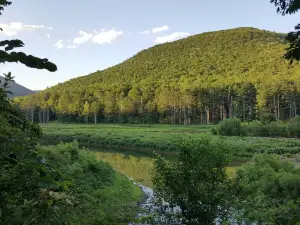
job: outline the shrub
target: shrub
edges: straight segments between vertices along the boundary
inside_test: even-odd
[[[268,132],[268,136],[273,137],[285,137],[286,135],[286,125],[284,124],[280,124],[276,122],[271,122],[270,124],[266,125]]]
[[[182,140],[178,144],[179,153],[176,160],[170,162],[165,160],[160,156],[155,160],[154,165],[153,181],[155,193],[158,200],[157,204],[163,209],[163,202],[166,201],[172,206],[178,206],[182,211],[174,216],[171,209],[156,213],[163,219],[160,224],[215,224],[216,219],[226,218],[226,211],[227,187],[227,179],[226,168],[229,162],[229,152],[227,146],[223,142],[213,143],[207,136],[199,140],[194,140],[190,139]],[[178,223],[179,219],[183,222]]]
[[[298,116],[296,117],[292,119],[291,119],[286,128],[287,132],[287,137],[300,137],[300,117]]]
[[[256,222],[256,224],[289,224],[294,225],[299,224],[300,218],[299,210],[300,208],[300,194],[299,190],[300,184],[300,169],[295,167],[295,165],[287,161],[282,159],[278,156],[264,154],[256,156],[252,162],[243,166],[238,170],[234,184],[237,192],[233,193],[236,197],[236,202],[233,207],[240,212],[239,216],[243,218],[247,224],[254,224],[251,222]]]
[[[241,136],[245,135],[245,130],[242,125],[241,120],[237,118],[232,118],[234,119],[227,119],[223,121],[218,124],[216,130],[217,130],[217,134],[224,136]]]

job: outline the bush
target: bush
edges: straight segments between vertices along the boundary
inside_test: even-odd
[[[236,202],[233,207],[240,212],[239,216],[245,220],[249,224],[253,224],[252,222],[259,224],[289,224],[294,225],[299,224],[300,218],[299,209],[300,211],[300,194],[299,190],[300,184],[300,169],[295,167],[295,165],[287,161],[282,159],[278,156],[264,154],[256,156],[252,162],[243,166],[238,170],[234,184],[237,191],[234,195],[236,196]]]
[[[298,116],[294,118],[288,123],[288,124],[286,128],[287,133],[287,137],[292,137],[290,138],[294,137],[296,138],[300,137],[300,117]]]
[[[223,121],[218,124],[216,129],[217,133],[218,134],[224,136],[241,136],[245,135],[245,130],[242,125],[241,120],[237,118],[232,118],[234,119],[227,119]]]
[[[185,139],[178,142],[179,153],[176,160],[170,162],[165,160],[160,156],[155,160],[154,164],[153,183],[156,196],[158,201],[157,204],[163,210],[163,201],[167,202],[172,206],[178,206],[182,211],[174,216],[171,210],[164,210],[156,212],[159,216],[159,224],[215,224],[216,219],[226,217],[227,185],[227,179],[226,168],[229,164],[229,148],[222,142],[213,143],[208,137],[203,137],[199,140]]]
[[[286,125],[284,124],[280,124],[276,122],[271,122],[270,124],[266,125],[268,132],[268,136],[273,137],[286,137]]]

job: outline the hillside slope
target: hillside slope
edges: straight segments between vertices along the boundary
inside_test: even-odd
[[[116,114],[136,114],[132,120],[140,119],[140,115],[152,112],[158,113],[165,118],[165,122],[184,123],[199,120],[208,122],[234,116],[242,117],[244,119],[254,119],[257,115],[256,108],[265,108],[267,112],[275,112],[274,116],[279,119],[289,113],[291,117],[298,111],[297,100],[295,96],[299,89],[300,70],[299,63],[290,64],[282,58],[285,50],[284,34],[280,34],[253,28],[238,28],[227,30],[204,33],[173,42],[159,45],[142,51],[131,58],[116,66],[65,82],[40,93],[31,102],[40,102],[51,107],[58,115],[89,115],[94,112],[106,121],[116,121]],[[282,97],[288,89],[294,93],[288,93],[295,109],[287,109],[289,103],[282,101]],[[273,104],[272,96],[280,95],[277,102]],[[153,119],[153,113],[150,117]]]
[[[9,95],[9,97],[24,96],[31,95],[29,94],[34,94],[35,92],[21,85],[14,82],[10,82],[9,85],[9,89],[7,89],[13,93],[12,95]],[[0,79],[1,83],[4,82],[4,77],[0,76]]]

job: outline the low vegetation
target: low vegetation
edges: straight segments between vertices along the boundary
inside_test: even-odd
[[[212,134],[217,134],[223,136],[242,136],[265,137],[279,137],[296,138],[300,138],[300,117],[296,117],[285,123],[281,123],[275,122],[265,123],[258,121],[253,121],[247,124],[242,124],[241,120],[236,118],[231,119],[227,119],[221,122],[215,127],[211,129]]]
[[[124,225],[133,220],[138,211],[137,203],[142,198],[142,194],[141,190],[124,176],[114,171],[110,165],[102,161],[98,160],[89,152],[83,149],[79,150],[77,141],[70,143],[47,147],[41,147],[39,156],[43,157],[47,165],[58,169],[56,173],[61,175],[61,179],[68,181],[69,189],[65,191],[60,195],[68,196],[70,203],[69,207],[60,209],[58,213],[61,221],[67,224],[83,224],[96,225],[101,224]]]
[[[153,215],[144,219],[154,225],[179,224],[194,225],[213,225],[217,221],[222,222],[219,224],[230,224],[234,221],[240,224],[272,224],[277,225],[286,224],[295,225],[299,224],[300,218],[299,210],[300,208],[300,168],[289,162],[275,155],[271,155],[263,154],[255,156],[253,160],[238,169],[237,174],[233,177],[229,178],[226,172],[226,167],[229,163],[230,149],[223,142],[213,143],[210,139],[204,138],[200,140],[188,140],[178,143],[179,151],[177,159],[171,162],[159,156],[155,161],[153,181],[154,185],[154,190],[158,197],[157,205],[160,206]],[[168,202],[170,207],[179,206],[181,211],[174,214],[172,210],[161,210],[164,206],[164,201]]]

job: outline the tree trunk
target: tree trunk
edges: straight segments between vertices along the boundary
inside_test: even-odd
[[[200,124],[203,124],[203,114],[201,110],[200,117]]]
[[[243,121],[244,123],[246,119],[245,118],[245,100],[243,96],[242,100],[243,108]]]
[[[297,113],[297,108],[296,101],[296,97],[294,93],[294,100],[293,98],[294,102],[294,117],[296,117]]]
[[[97,123],[97,112],[95,112],[94,115],[94,121],[96,125]]]
[[[208,107],[206,107],[205,111],[206,109],[206,124],[210,124],[210,112]]]
[[[222,102],[220,106],[220,120],[224,120],[223,116],[224,106],[224,102],[222,99]]]
[[[289,118],[290,120],[293,116],[292,115],[292,98],[293,100],[292,95],[290,95],[289,108]]]
[[[274,113],[274,115],[276,119],[277,122],[278,115],[277,117],[277,112],[276,101],[275,96],[274,94],[273,99]]]
[[[32,108],[30,109],[31,115],[31,121],[34,122],[34,108]]]
[[[42,114],[41,108],[39,111],[39,123],[42,123],[42,117],[41,112]]]
[[[229,118],[233,118],[234,116],[233,100],[233,96],[230,96],[230,100],[229,109],[230,113],[229,111]]]
[[[277,119],[278,123],[280,119],[280,101],[279,94],[277,94],[277,109],[278,121]]]
[[[213,103],[212,111],[211,115],[213,124],[215,121],[215,103]]]

